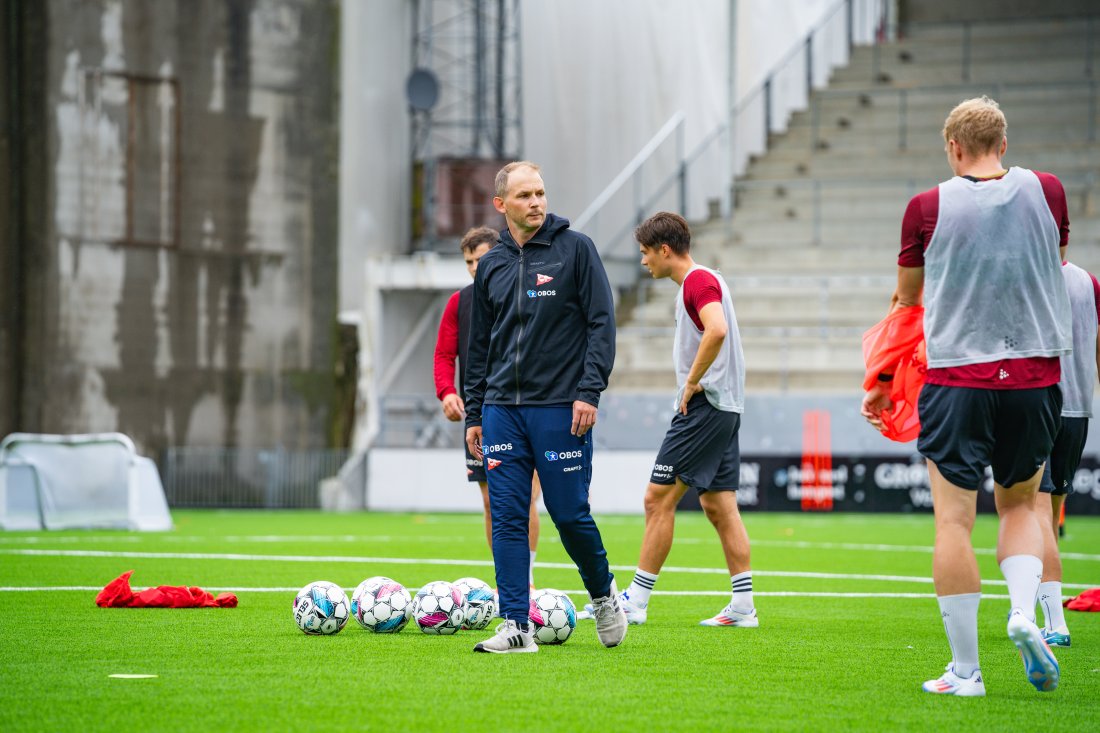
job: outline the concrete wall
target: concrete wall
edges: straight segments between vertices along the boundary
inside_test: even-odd
[[[120,431],[133,437],[141,452],[152,456],[168,445],[199,445],[312,447],[325,444],[332,410],[337,276],[336,172],[339,16],[336,0],[185,0],[152,3],[139,0],[51,0],[44,4],[45,28],[25,43],[41,51],[45,72],[40,110],[28,104],[44,121],[44,154],[35,160],[35,173],[45,178],[44,215],[29,224],[23,243],[5,238],[4,251],[24,247],[26,296],[15,308],[25,316],[25,340],[17,355],[23,375],[22,403],[15,429],[56,433]],[[0,403],[10,427],[13,408]]]

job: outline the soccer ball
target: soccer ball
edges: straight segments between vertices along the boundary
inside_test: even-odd
[[[482,630],[489,624],[495,615],[498,607],[497,599],[491,588],[484,582],[479,579],[471,577],[466,577],[455,581],[453,584],[463,596],[462,606],[464,615],[463,629]]]
[[[421,631],[428,634],[445,635],[452,635],[461,627],[464,620],[462,593],[451,583],[444,581],[432,581],[419,590],[413,600],[412,607],[412,615]]]
[[[363,581],[356,589],[353,595],[351,604],[352,614],[358,623],[364,628],[377,633],[398,633],[405,627],[409,619],[407,614],[412,601],[409,593],[401,584],[387,577],[377,576]]]
[[[326,581],[317,581],[306,585],[300,590],[294,599],[293,608],[294,619],[301,630],[309,635],[330,635],[339,632],[345,625],[349,617],[349,602],[346,594],[340,586]]]
[[[576,624],[576,608],[567,594],[554,589],[541,589],[534,592],[531,598],[529,608],[529,619],[533,627],[535,641],[540,644],[562,644],[570,637]]]

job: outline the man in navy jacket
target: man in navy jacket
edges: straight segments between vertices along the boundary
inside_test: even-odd
[[[528,513],[532,470],[537,470],[542,482],[544,502],[593,602],[598,638],[609,648],[623,641],[627,625],[600,535],[587,503],[591,478],[592,436],[600,394],[605,389],[614,360],[615,330],[612,292],[594,244],[588,237],[569,229],[569,221],[546,212],[546,190],[537,165],[524,161],[507,164],[497,175],[494,207],[505,216],[507,227],[501,234],[501,243],[481,258],[475,279],[465,384],[467,443],[473,455],[484,460],[489,487],[494,557],[501,615],[504,620],[494,637],[476,645],[475,651],[501,653],[538,651],[528,617]]]

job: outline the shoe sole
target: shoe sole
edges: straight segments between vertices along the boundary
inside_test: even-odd
[[[474,647],[473,651],[477,653],[507,654],[514,653],[535,653],[539,651],[538,646],[533,644],[531,647],[522,647],[512,648],[505,650],[495,650],[483,647],[480,643]]]
[[[1035,625],[1026,622],[1018,624],[1010,624],[1008,635],[1020,652],[1028,681],[1040,692],[1054,691],[1058,687],[1060,670],[1056,659]]]

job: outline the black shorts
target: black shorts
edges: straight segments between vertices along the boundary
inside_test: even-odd
[[[1040,484],[1039,491],[1057,496],[1062,496],[1068,494],[1077,470],[1080,464],[1087,436],[1089,419],[1084,417],[1062,417],[1061,427],[1056,438]]]
[[[736,491],[739,485],[740,458],[738,435],[741,414],[717,410],[708,401],[702,392],[689,399],[687,416],[676,411],[657,456],[650,480],[653,484],[672,485],[678,478],[701,493],[705,491]]]
[[[977,490],[983,482],[985,466],[991,466],[995,482],[1003,487],[1010,487],[1033,476],[1050,454],[1061,419],[1062,395],[1057,385],[1041,388],[1013,390],[993,390],[925,384],[917,401],[921,426],[917,447],[919,452],[934,463],[944,478],[962,489]]]
[[[468,481],[473,482],[486,483],[487,479],[483,461],[476,458],[470,451],[468,446],[464,441],[465,462]]]

